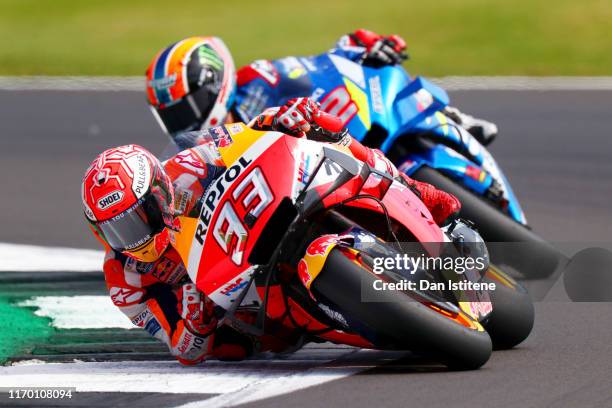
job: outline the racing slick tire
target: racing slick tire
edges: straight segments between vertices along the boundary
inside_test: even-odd
[[[453,369],[462,370],[477,369],[487,362],[492,352],[492,345],[490,337],[480,324],[461,311],[450,318],[450,313],[444,313],[412,299],[405,292],[393,290],[374,290],[373,285],[383,275],[376,275],[366,266],[358,262],[340,248],[334,248],[329,254],[321,271],[312,282],[311,291],[315,297],[326,303],[331,305],[346,317],[353,329],[372,342],[376,347],[384,349],[408,350],[432,357]],[[394,277],[387,275],[385,281],[398,281]],[[362,295],[367,301],[362,302]]]
[[[460,200],[462,207],[459,216],[473,222],[488,246],[492,263],[509,266],[516,270],[526,279],[537,279],[549,277],[556,271],[559,264],[565,257],[550,244],[534,233],[530,229],[514,220],[489,203],[438,171],[427,166],[423,166],[409,177],[431,184],[440,189],[454,195]]]
[[[488,291],[493,305],[493,311],[483,325],[490,336],[493,344],[493,348],[497,350],[510,349],[522,342],[529,336],[533,328],[535,316],[533,302],[526,289],[521,285],[492,265],[483,278],[483,282],[496,284],[495,290]]]

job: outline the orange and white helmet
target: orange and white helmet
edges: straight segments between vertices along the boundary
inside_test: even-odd
[[[122,252],[144,262],[152,262],[158,259],[168,246],[170,238],[168,228],[172,228],[174,221],[174,190],[170,179],[158,159],[147,150],[137,145],[127,145],[106,150],[95,159],[87,170],[82,182],[82,198],[84,211],[87,219],[98,236],[116,251]]]
[[[236,87],[235,68],[231,55],[222,40],[216,37],[190,37],[169,46],[159,52],[153,59],[146,72],[148,101],[153,113],[163,130],[173,137],[180,132],[198,130],[204,127],[212,127],[224,123],[233,102]]]

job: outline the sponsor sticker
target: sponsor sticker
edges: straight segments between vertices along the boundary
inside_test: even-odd
[[[195,240],[201,248],[203,245],[213,213],[217,206],[223,194],[234,180],[239,177],[242,172],[252,161],[252,159],[245,159],[245,157],[240,157],[234,165],[225,170],[222,174],[214,183],[210,185],[206,193],[195,234]]]
[[[150,170],[150,166],[148,165],[147,158],[142,154],[138,154],[138,155],[127,158],[126,161],[131,169],[133,170],[134,174],[132,185],[132,189],[137,198],[141,198],[148,190],[150,182],[151,177]]]
[[[117,190],[108,194],[100,199],[97,203],[97,205],[100,210],[104,210],[117,204],[121,202],[124,198],[124,194],[121,190]]]
[[[191,333],[187,330],[184,332],[184,336],[182,340],[181,344],[178,348],[179,352],[181,353],[185,353],[190,344],[193,337]]]
[[[142,262],[130,257],[127,257],[125,267],[126,271],[133,272],[140,274],[147,274],[152,271],[155,264],[150,262]]]
[[[253,267],[249,267],[239,274],[235,276],[229,281],[222,285],[209,296],[212,301],[219,307],[226,309],[245,291],[252,277],[254,269]],[[245,295],[244,304],[247,305],[254,302],[258,303],[261,301],[253,284]]]
[[[263,86],[253,83],[246,87],[246,94],[240,103],[239,110],[243,116],[250,118],[254,117],[263,111],[268,103],[269,98]]]
[[[179,192],[178,198],[175,202],[175,211],[179,214],[183,214],[185,211],[192,198],[193,194],[194,193],[190,190],[183,190]]]
[[[300,157],[300,160],[297,173],[297,181],[303,185],[307,183],[310,175],[309,172],[311,157],[310,155],[306,155],[302,150]]]
[[[275,68],[270,61],[266,60],[256,60],[250,65],[252,69],[258,73],[262,78],[272,86],[276,86],[279,80],[278,74]]]
[[[109,292],[111,299],[116,306],[124,306],[138,302],[142,298],[143,294],[141,291],[134,290],[123,288],[116,287],[112,287]]]
[[[210,129],[209,130],[210,135],[212,136],[216,146],[219,148],[227,147],[233,143],[233,139],[227,129],[223,126],[218,126]]]
[[[149,86],[150,86],[155,89],[160,90],[166,89],[172,87],[176,82],[176,73],[157,79],[154,79],[149,81]]]
[[[415,161],[408,159],[398,167],[398,171],[404,173],[408,174],[407,173],[416,163]]]
[[[149,320],[145,326],[145,330],[152,336],[154,336],[161,330],[161,326],[157,319],[153,318]]]
[[[233,135],[235,135],[244,131],[243,125],[239,123],[235,123],[230,125],[229,125],[228,129],[230,134]]]
[[[468,165],[466,168],[465,173],[467,176],[477,181],[482,183],[485,180],[486,176],[486,172],[485,172],[478,168],[474,166]]]
[[[202,177],[206,177],[206,167],[204,163],[190,150],[186,150],[179,153],[174,158],[175,162],[192,171],[196,173]]]
[[[317,71],[317,67],[314,61],[314,58],[302,57],[303,58],[299,58],[299,60],[307,69],[307,70],[312,72]]]
[[[370,92],[372,100],[372,105],[374,112],[380,114],[384,114],[384,107],[383,103],[381,85],[379,76],[375,76],[371,78],[370,77],[369,81]]]
[[[287,77],[293,80],[297,79],[303,76],[307,73],[305,66],[295,57],[289,57],[278,60],[278,61],[282,66],[284,72],[286,73]]]
[[[187,273],[186,269],[182,263],[182,262],[177,263],[172,260],[167,258],[163,258],[156,267],[152,275],[161,281],[166,283],[173,284],[180,281]]]
[[[311,243],[307,249],[307,254],[314,256],[325,256],[329,252],[329,248],[334,245],[338,242],[338,237],[335,235],[324,236],[320,237]]]
[[[241,277],[239,277],[239,278],[229,284],[223,288],[222,289],[220,293],[223,295],[227,296],[231,296],[234,292],[236,292],[245,287],[248,283],[249,282],[245,280]]]
[[[150,310],[146,309],[143,311],[131,320],[133,324],[139,327],[143,327],[145,322],[150,315]]]

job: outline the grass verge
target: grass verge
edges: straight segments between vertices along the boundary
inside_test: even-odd
[[[515,0],[509,3],[490,0],[439,0],[434,2],[387,0],[312,0],[306,3],[271,0],[183,1],[179,3],[160,0],[102,1],[54,0],[0,0],[0,75],[141,75],[157,50],[183,37],[194,35],[216,35],[222,37],[230,47],[238,64],[245,64],[256,58],[272,58],[293,54],[314,54],[331,47],[339,35],[363,26],[384,33],[398,33],[406,38],[413,61],[406,65],[411,72],[432,76],[457,75],[612,75],[612,43],[609,39],[609,23],[612,19],[612,2],[604,0]]]

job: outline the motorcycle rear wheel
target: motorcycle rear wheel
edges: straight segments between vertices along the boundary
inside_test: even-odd
[[[448,313],[411,299],[405,292],[390,290],[377,291],[373,289],[373,283],[381,278],[340,248],[334,248],[330,253],[322,270],[314,280],[310,289],[316,298],[335,307],[351,321],[359,323],[351,325],[353,329],[372,341],[375,346],[386,349],[408,350],[431,356],[451,368],[460,370],[477,369],[487,362],[492,352],[492,345],[490,337],[480,324],[462,312],[453,317]],[[387,275],[386,280],[398,280]],[[369,301],[362,301],[362,296],[366,297]]]
[[[528,279],[546,278],[553,274],[564,256],[550,244],[523,225],[515,221],[488,202],[481,198],[440,172],[427,166],[422,166],[410,177],[431,184],[442,190],[453,194],[459,199],[462,205],[460,217],[474,222],[478,230],[488,245],[492,263],[500,265],[506,265],[515,269]]]

